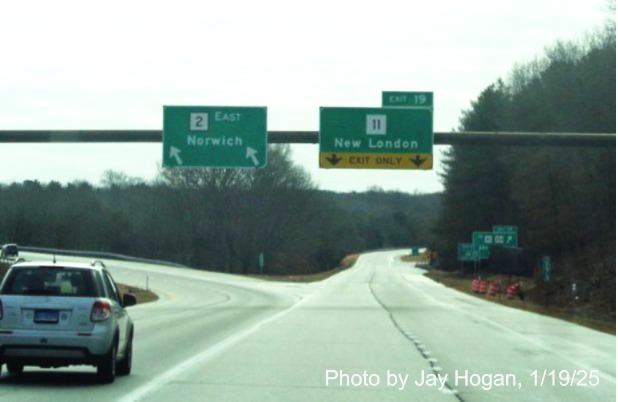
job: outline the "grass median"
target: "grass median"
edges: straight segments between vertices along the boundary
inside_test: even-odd
[[[341,260],[340,265],[336,268],[331,270],[310,274],[286,275],[249,275],[252,277],[271,281],[294,282],[317,282],[328,278],[354,266],[360,255],[361,254],[353,254],[345,257]]]

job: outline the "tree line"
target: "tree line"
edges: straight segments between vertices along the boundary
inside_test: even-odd
[[[542,255],[551,256],[554,262],[553,281],[547,285],[556,304],[572,299],[574,283],[580,301],[603,304],[603,308],[615,314],[616,148],[453,146],[449,153],[442,172],[444,187],[443,208],[436,231],[443,267],[457,270],[456,251],[458,242],[469,242],[472,231],[491,230],[492,225],[517,225],[519,229],[519,242],[525,251],[527,264],[541,284],[540,259]],[[534,61],[516,66],[508,80],[499,80],[485,89],[462,116],[460,131],[616,133],[616,56],[615,23],[602,31],[580,43],[559,43],[547,49],[545,56]]]
[[[289,146],[270,146],[268,167],[257,170],[210,169],[163,169],[155,181],[147,183],[120,172],[107,171],[98,185],[83,182],[64,185],[54,182],[47,184],[31,181],[0,186],[0,241],[32,246],[109,252],[176,262],[198,268],[232,273],[255,274],[260,272],[258,256],[263,252],[265,261],[264,274],[309,274],[334,268],[346,254],[387,247],[408,247],[414,242],[421,243],[432,226],[426,221],[437,214],[438,195],[412,195],[375,189],[365,193],[341,194],[318,190],[307,173],[293,162]]]

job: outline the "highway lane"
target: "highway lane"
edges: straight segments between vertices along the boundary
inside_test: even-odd
[[[41,401],[41,393],[45,393],[45,400],[83,400],[85,394],[88,401],[115,401],[172,368],[180,365],[214,346],[288,308],[298,301],[312,286],[265,282],[249,278],[185,269],[109,260],[105,262],[116,281],[145,288],[147,276],[150,288],[161,296],[159,301],[129,308],[130,314],[135,324],[135,334],[133,372],[129,377],[118,377],[113,386],[96,385],[95,368],[83,366],[42,371],[34,368],[26,368],[25,374],[20,376],[9,376],[5,370],[0,378],[0,401]],[[52,260],[49,255],[23,254],[29,260]],[[58,257],[58,261],[65,260],[91,262],[90,258]]]
[[[572,400],[615,400],[615,337],[561,321],[497,305],[444,287],[424,277],[420,269],[399,261],[400,252],[381,252],[362,255],[355,267],[320,283],[310,285],[273,283],[225,275],[128,263],[110,262],[113,275],[121,282],[144,285],[147,274],[152,288],[163,296],[160,301],[131,309],[137,328],[134,374],[109,386],[95,385],[92,371],[67,377],[64,369],[51,373],[32,371],[21,377],[0,376],[0,400],[38,400],[41,390],[52,400],[77,400],[87,392],[88,400],[153,401],[184,400],[242,401],[246,400],[291,401],[375,401],[417,400],[421,401]],[[562,386],[545,377],[543,386],[534,384],[533,370],[540,376],[545,372],[566,370],[579,376],[573,385]],[[493,387],[473,383],[476,378],[472,374],[492,376]],[[584,373],[599,380],[597,385],[580,387]],[[512,386],[497,386],[500,376],[517,378]],[[430,384],[439,373],[444,383]],[[467,386],[464,381],[465,369],[469,373]],[[351,377],[334,378],[339,372]],[[424,372],[427,382],[419,383]]]

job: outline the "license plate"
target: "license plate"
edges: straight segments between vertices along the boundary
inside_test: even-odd
[[[37,323],[58,323],[59,319],[59,312],[54,310],[36,310],[34,314],[34,322]]]

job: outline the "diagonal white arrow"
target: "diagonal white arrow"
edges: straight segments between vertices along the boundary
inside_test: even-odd
[[[250,147],[247,147],[246,154],[246,158],[251,158],[255,166],[259,166],[259,162],[256,156],[258,152],[254,149]]]
[[[170,157],[175,159],[178,165],[182,165],[183,163],[182,159],[180,157],[181,150],[175,147],[171,146],[169,155]]]

